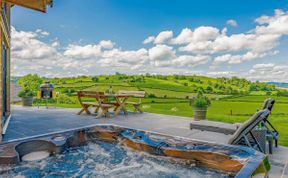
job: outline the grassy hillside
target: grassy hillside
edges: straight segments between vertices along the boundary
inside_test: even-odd
[[[179,98],[192,96],[199,91],[208,94],[225,95],[223,96],[232,95],[275,95],[279,90],[274,85],[270,85],[266,83],[256,82],[252,82],[247,80],[234,77],[232,78],[212,78],[201,76],[167,75],[169,76],[159,75],[136,75],[130,76],[122,74],[118,74],[114,75],[106,75],[90,77],[86,76],[70,78],[61,78],[43,79],[55,84],[56,89],[62,92],[66,93],[68,88],[72,92],[74,91],[87,89],[92,90],[105,90],[111,85],[115,91],[122,89],[129,90],[142,90],[155,95],[158,97],[174,97]]]

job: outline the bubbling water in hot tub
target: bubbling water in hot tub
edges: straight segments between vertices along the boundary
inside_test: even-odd
[[[130,151],[118,145],[98,141],[96,142],[90,142],[86,145],[80,147],[67,149],[63,154],[60,154],[36,161],[23,162],[19,165],[10,167],[0,168],[0,177],[146,177],[199,177],[211,177],[215,178],[220,177],[229,177],[229,175],[202,168],[196,166],[175,164],[169,161],[170,158],[153,156],[143,153]]]

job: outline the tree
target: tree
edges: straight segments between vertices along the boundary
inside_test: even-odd
[[[17,82],[17,84],[21,86],[23,89],[28,90],[34,93],[32,94],[35,95],[36,95],[37,91],[38,91],[40,86],[43,82],[42,78],[40,77],[36,74],[28,74],[28,75],[21,77]]]
[[[92,81],[96,83],[100,80],[99,79],[97,76],[93,76],[95,77],[92,77]]]
[[[206,91],[208,93],[212,93],[213,92],[213,88],[211,86],[207,86]]]

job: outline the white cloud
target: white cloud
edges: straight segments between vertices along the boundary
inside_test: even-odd
[[[184,68],[191,67],[195,67],[199,65],[208,63],[210,60],[211,59],[210,56],[196,56],[186,55],[182,55],[184,56],[180,56],[173,60],[172,61],[173,66]]]
[[[148,61],[148,52],[146,49],[142,48],[136,51],[122,51],[118,49],[108,50],[110,51],[104,51],[101,58],[98,63],[102,65],[100,66],[119,66],[117,67],[125,66],[127,67],[137,65],[142,65]]]
[[[256,27],[255,32],[255,33],[260,34],[268,34],[283,35],[287,35],[288,33],[288,13],[281,10],[275,10],[275,15],[273,16],[262,16],[258,18],[255,21],[260,25]]]
[[[101,46],[96,44],[94,45],[87,45],[83,46],[79,45],[70,44],[64,52],[64,55],[69,57],[82,58],[87,58],[100,57],[102,53],[101,48]]]
[[[207,41],[216,39],[220,34],[220,32],[217,28],[213,27],[205,26],[200,26],[193,31],[192,29],[184,28],[181,32],[177,37],[172,39],[171,42],[173,44],[179,44],[177,45],[186,44],[191,44],[201,42],[207,42]]]
[[[235,55],[227,54],[215,57],[214,64],[226,63],[233,64],[237,64],[241,63],[245,61],[249,61],[255,59],[259,59],[264,57],[268,55],[267,53],[262,53],[262,54],[250,52],[248,52],[244,54]]]
[[[108,40],[102,40],[101,42],[100,40],[99,46],[100,46],[104,49],[112,49],[114,47],[114,43],[112,41]]]
[[[152,43],[155,39],[155,37],[154,36],[150,36],[146,38],[143,42],[143,44],[147,44]]]
[[[103,40],[96,44],[81,45],[69,44],[68,46],[64,52],[63,54],[66,56],[70,57],[79,58],[94,58],[101,57],[102,54],[104,50],[111,49],[113,48],[114,44],[112,41],[108,40]]]
[[[226,24],[231,26],[236,27],[238,25],[236,20],[231,19],[227,21]]]
[[[193,39],[196,41],[207,41],[216,39],[216,38],[221,35],[220,34],[219,29],[218,29],[214,27],[205,26],[201,26],[201,27],[196,28],[193,33]]]
[[[262,64],[257,64],[252,67],[248,73],[248,74],[245,75],[245,77],[250,79],[253,80],[272,81],[287,82],[288,72],[288,65],[277,65],[273,63],[264,63]]]
[[[267,63],[265,64],[256,64],[252,67],[253,69],[262,70],[269,70],[275,67],[275,64],[273,63]]]
[[[241,77],[254,81],[258,80],[267,82],[270,81],[287,82],[288,72],[288,66],[287,64],[277,65],[273,63],[261,63],[253,65],[249,70],[249,68],[244,70],[238,71],[216,71],[208,72],[207,75],[213,77],[232,77],[234,76]]]
[[[11,38],[12,43],[11,50],[13,51],[12,56],[12,58],[28,60],[35,60],[44,59],[53,55],[53,56],[57,55],[57,51],[52,45],[52,44],[45,43],[39,40],[38,41],[39,35],[39,34],[35,32],[15,31],[17,30],[13,27],[12,26],[11,32],[12,40]]]
[[[156,37],[154,41],[155,44],[160,44],[166,42],[167,40],[172,38],[173,36],[173,32],[171,31],[163,31],[159,33]]]
[[[173,48],[173,47],[165,45],[156,45],[156,46],[150,49],[149,50],[149,56],[151,60],[157,61],[161,61],[168,60],[172,59],[176,57],[176,53],[174,49]]]
[[[184,28],[179,35],[175,38],[171,40],[171,43],[174,44],[187,44],[192,41],[193,37],[193,32],[192,30],[188,28]]]
[[[41,30],[42,29],[37,29],[35,32],[41,35],[45,36],[49,36],[51,34],[49,32]]]

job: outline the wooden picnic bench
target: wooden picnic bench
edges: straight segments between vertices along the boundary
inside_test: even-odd
[[[96,117],[97,118],[104,116],[106,117],[109,116],[109,109],[115,106],[115,105],[108,103],[105,101],[107,98],[104,93],[105,92],[89,91],[78,91],[77,94],[79,102],[82,107],[82,109],[76,114],[80,115],[80,114],[85,111],[87,114],[91,114],[90,110],[89,112],[89,107],[95,107],[95,113],[98,113]],[[85,101],[82,99],[87,98],[91,99],[91,98],[95,99],[95,102]],[[101,111],[98,110],[101,109]]]
[[[143,111],[141,109],[142,100],[141,99],[144,98],[145,96],[145,91],[127,91],[121,90],[117,93],[122,94],[131,95],[131,96],[136,98],[140,98],[140,99],[138,102],[135,102],[129,101],[125,103],[126,105],[129,104],[133,106],[136,113],[137,112],[143,113]]]
[[[90,110],[89,112],[89,107],[96,107],[95,112],[97,112],[99,108],[99,105],[96,99],[96,93],[98,92],[92,91],[78,91],[77,94],[78,100],[81,106],[82,106],[81,110],[77,113],[79,115],[85,111],[87,115],[88,114],[91,114]],[[91,99],[91,98],[95,99],[95,102],[85,101],[83,100],[84,98],[89,99],[87,98]]]
[[[91,114],[89,110],[90,107],[95,107],[95,113],[97,113],[96,119],[101,117],[104,116],[106,117],[109,116],[109,109],[115,107],[114,110],[114,115],[117,116],[122,110],[126,116],[128,113],[125,107],[127,99],[133,95],[129,94],[121,93],[114,94],[110,94],[102,92],[92,91],[80,91],[77,93],[79,102],[82,107],[82,108],[78,113],[79,116],[84,110],[87,114]],[[94,98],[95,102],[86,101],[82,100],[85,98]],[[114,98],[114,101],[109,101],[109,97],[110,98]]]

